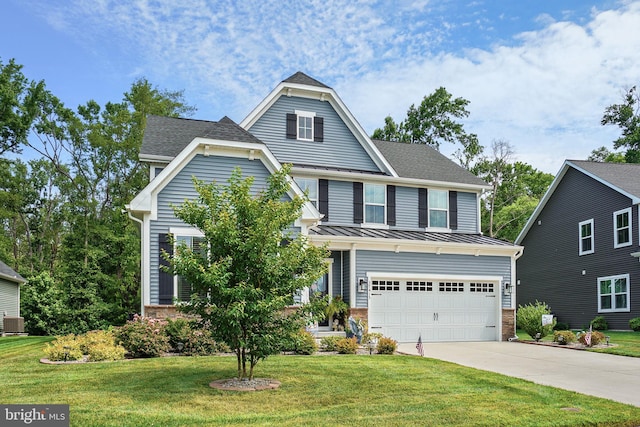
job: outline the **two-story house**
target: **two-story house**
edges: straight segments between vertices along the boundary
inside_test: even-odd
[[[523,248],[481,235],[480,216],[481,195],[488,185],[429,146],[371,140],[333,89],[304,74],[298,72],[280,83],[239,125],[227,118],[214,122],[149,116],[139,159],[150,164],[151,182],[127,207],[130,216],[140,224],[142,232],[142,312],[149,316],[169,316],[175,308],[173,304],[188,297],[190,285],[158,269],[165,262],[160,256],[162,248],[170,252],[168,235],[195,246],[203,234],[174,218],[171,206],[196,196],[191,176],[207,181],[225,182],[234,167],[239,166],[245,176],[255,176],[255,189],[264,188],[266,177],[286,163],[292,164],[292,194],[308,193],[309,200],[294,226],[314,244],[327,243],[331,252],[329,273],[314,286],[314,290],[343,298],[353,315],[367,320],[371,332],[380,332],[401,342],[415,342],[421,334],[423,341],[503,340],[514,335],[514,299],[515,261]]]
[[[516,244],[523,245],[527,248],[517,262],[517,304],[522,305],[538,301],[547,303],[560,322],[568,323],[571,328],[588,328],[591,320],[598,316],[604,316],[610,329],[629,329],[628,320],[640,316],[640,264],[638,260],[640,240],[639,216],[640,192],[640,165],[567,160],[516,240]]]

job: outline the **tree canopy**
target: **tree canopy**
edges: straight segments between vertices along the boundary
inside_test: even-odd
[[[614,141],[614,148],[626,148],[625,159],[626,163],[640,163],[640,95],[637,90],[635,85],[627,91],[623,97],[623,101],[619,104],[613,104],[606,108],[601,121],[601,125],[614,125],[619,127],[621,131],[621,136]]]
[[[325,248],[310,245],[301,233],[294,234],[290,228],[299,216],[305,199],[298,196],[290,198],[287,193],[290,186],[288,178],[290,167],[286,166],[269,177],[268,187],[253,194],[254,177],[242,178],[241,170],[236,168],[227,183],[205,183],[193,178],[199,200],[187,201],[174,208],[175,215],[186,223],[197,227],[204,235],[204,251],[194,250],[183,244],[179,245],[174,255],[163,254],[173,268],[173,273],[181,276],[191,284],[193,291],[189,302],[179,307],[182,311],[195,315],[210,329],[214,338],[229,345],[237,355],[239,378],[253,378],[254,365],[269,355],[279,352],[290,335],[303,326],[310,307],[306,306],[292,312],[284,310],[292,305],[295,292],[311,285],[327,271],[325,259],[330,255]]]

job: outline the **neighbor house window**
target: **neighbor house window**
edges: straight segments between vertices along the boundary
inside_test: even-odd
[[[365,223],[370,223],[385,224],[386,190],[385,192],[386,186],[379,184],[364,184],[364,205],[365,215],[364,219]]]
[[[298,178],[293,178],[302,191],[307,193],[309,200],[314,206],[318,207],[318,180],[314,178],[302,178],[296,177]]]
[[[434,228],[448,228],[448,191],[444,190],[434,190],[430,189],[428,193],[429,227]]]
[[[588,219],[590,220],[583,221],[579,223],[579,255],[583,255],[590,254],[594,252],[594,223],[593,219]]]
[[[615,248],[627,246],[631,245],[631,207],[623,210],[618,211],[613,213],[614,229],[614,246]]]
[[[181,244],[184,244],[195,252],[202,254],[200,255],[206,256],[207,250],[205,243],[204,237],[198,236],[189,236],[175,235],[176,248],[176,252]],[[175,289],[174,294],[178,302],[184,302],[189,301],[193,292],[192,286],[186,279],[178,275],[175,278]]]
[[[629,274],[622,275],[598,278],[598,312],[630,312],[629,300],[630,298],[629,289]]]

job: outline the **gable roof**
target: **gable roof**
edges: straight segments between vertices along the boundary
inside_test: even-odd
[[[283,83],[292,83],[305,85],[316,86],[330,89],[330,87],[315,79],[309,76],[302,72],[299,71],[294,74],[283,81]]]
[[[18,283],[25,283],[26,281],[22,276],[17,273],[11,268],[4,263],[5,262],[0,261],[0,277],[13,282]]]
[[[219,122],[149,115],[147,121],[139,157],[144,161],[163,161],[167,162],[174,158],[196,137],[200,137],[219,140],[245,142],[263,144],[260,140],[242,128],[229,118],[225,116]]]
[[[377,140],[371,140],[389,161],[400,177],[424,180],[473,185],[488,187],[487,183],[459,165],[432,147],[424,144],[414,144]]]
[[[515,241],[516,244],[520,244],[530,229],[535,219],[546,205],[551,196],[562,180],[562,179],[570,168],[576,170],[631,199],[632,204],[640,204],[640,164],[620,163],[598,162],[579,160],[566,160],[557,174],[547,191],[530,217]]]

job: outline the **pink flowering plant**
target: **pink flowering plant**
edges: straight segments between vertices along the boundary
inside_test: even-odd
[[[165,320],[149,318],[137,315],[121,327],[117,328],[115,332],[118,343],[126,349],[130,357],[158,357],[170,350],[169,338],[165,331],[167,324]]]

